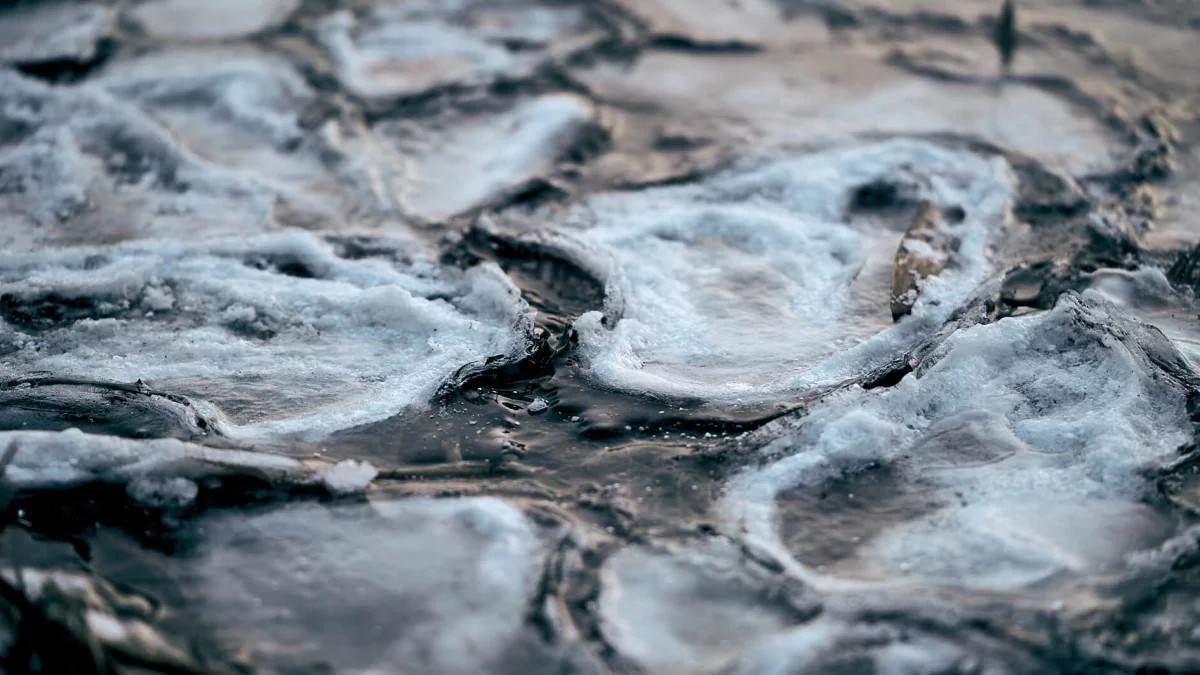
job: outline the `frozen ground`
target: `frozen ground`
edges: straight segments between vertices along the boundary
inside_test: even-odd
[[[604,0],[209,0],[57,0],[0,7],[0,659],[0,672],[161,673],[999,674],[1200,672],[1200,305],[1200,214],[1197,210],[1200,12],[1182,0],[1027,0],[1017,6],[1017,60],[1002,78],[993,42],[998,1]]]

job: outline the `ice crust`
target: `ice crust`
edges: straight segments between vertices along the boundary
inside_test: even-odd
[[[52,243],[108,243],[136,237],[254,232],[271,226],[276,191],[248,176],[208,164],[178,145],[170,134],[139,109],[90,84],[71,88],[55,87],[5,70],[0,75],[0,251],[25,251]]]
[[[739,550],[727,542],[716,540],[664,551],[640,547],[624,548],[606,562],[603,575],[604,585],[598,605],[606,641],[649,673],[699,673],[722,672],[742,651],[787,628],[796,618],[771,598],[768,584],[744,566]]]
[[[936,362],[886,389],[864,391],[856,387],[823,400],[789,430],[757,452],[766,465],[745,470],[730,481],[723,502],[726,517],[787,559],[773,522],[773,502],[782,489],[817,489],[830,478],[867,469],[874,463],[890,465],[942,500],[943,507],[914,521],[894,524],[873,541],[865,542],[859,555],[887,569],[889,575],[958,587],[1014,590],[1074,573],[1113,573],[1121,569],[1124,554],[1155,545],[1170,533],[1167,523],[1139,500],[1148,493],[1143,471],[1166,464],[1191,437],[1182,385],[1158,371],[1150,359],[1167,360],[1173,350],[1158,332],[1139,324],[1102,299],[1065,295],[1051,312],[957,330],[937,351]],[[793,568],[811,581],[822,577],[799,562]]]
[[[113,9],[97,4],[53,0],[36,4],[32,3],[0,10],[0,64],[32,64],[56,61],[71,61],[85,63],[96,57],[99,41],[111,34],[114,15]]]
[[[532,594],[536,591],[547,546],[544,534],[514,508],[495,498],[415,499],[330,508],[315,504],[295,504],[259,516],[229,515],[205,521],[194,573],[185,589],[203,621],[238,630],[268,663],[273,657],[318,659],[332,663],[340,673],[370,674],[461,673],[501,672],[495,665],[528,629],[523,623]]]
[[[251,47],[182,47],[148,53],[107,65],[95,83],[124,100],[132,101],[170,131],[180,145],[203,160],[225,168],[275,192],[277,202],[273,214],[277,223],[307,228],[341,229],[362,224],[375,226],[396,219],[404,159],[372,131],[348,120],[330,119],[314,131],[302,128],[301,120],[316,103],[316,96],[299,72],[285,59]]]
[[[221,405],[223,400],[249,401],[225,431],[235,437],[293,436],[315,439],[339,429],[382,419],[428,399],[442,379],[464,364],[489,356],[517,354],[530,336],[532,314],[513,285],[496,266],[487,263],[462,272],[441,266],[413,242],[394,241],[394,258],[341,259],[328,244],[308,234],[296,231],[195,244],[164,240],[26,254],[0,254],[0,296],[16,307],[71,302],[89,307],[81,318],[68,316],[53,324],[0,323],[0,341],[13,351],[0,366],[1,374],[14,378],[35,370],[65,376],[122,382],[144,380],[165,391],[183,382],[200,397]]]
[[[300,4],[299,0],[149,0],[133,8],[128,14],[149,34],[157,38],[186,40],[206,40],[245,37],[282,24]]]
[[[852,376],[917,339],[923,330],[939,324],[988,273],[988,240],[1007,220],[1013,178],[1006,162],[917,141],[896,140],[777,160],[725,173],[693,185],[596,196],[572,214],[579,240],[604,253],[592,266],[613,265],[605,281],[624,291],[623,315],[612,330],[600,312],[587,313],[576,322],[582,349],[594,377],[620,389],[723,402],[771,400],[808,387]],[[856,189],[871,182],[898,179],[903,186],[945,208],[961,207],[967,216],[953,231],[961,240],[956,265],[929,281],[910,319],[893,329],[885,312],[892,260],[901,235],[878,222],[848,217],[847,208]]]
[[[245,474],[284,484],[301,484],[316,481],[317,472],[290,458],[265,453],[211,448],[172,439],[128,439],[103,435],[86,434],[74,428],[59,432],[39,431],[16,431],[0,432],[0,452],[15,451],[11,463],[3,470],[6,484],[19,489],[62,489],[93,482],[128,484],[131,498],[153,505],[182,501],[188,504],[194,496],[192,480],[215,476]]]
[[[551,171],[553,164],[594,120],[595,112],[591,103],[577,95],[554,94],[523,101],[507,110],[470,119],[438,129],[427,129],[413,122],[397,122],[381,125],[381,133],[394,140],[398,150],[406,159],[407,174],[403,183],[402,200],[410,213],[423,219],[435,221],[478,207],[494,204]]]
[[[473,0],[455,0],[451,2],[407,2],[375,7],[361,20],[344,10],[325,17],[318,29],[319,39],[336,67],[339,79],[347,89],[369,100],[409,96],[442,86],[477,86],[501,77],[511,79],[529,77],[536,68],[588,38],[583,8],[569,4],[542,6],[520,0],[490,3]]]

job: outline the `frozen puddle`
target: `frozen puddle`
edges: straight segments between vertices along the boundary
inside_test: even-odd
[[[434,2],[420,0],[374,7],[359,19],[346,10],[328,16],[319,26],[319,37],[337,70],[338,77],[348,90],[366,99],[402,98],[445,86],[478,86],[499,78],[514,79],[530,77],[539,66],[597,40],[599,33],[592,32],[584,5],[569,3],[542,5],[522,0],[492,3],[469,0]]]
[[[498,268],[488,263],[465,271],[441,267],[414,242],[376,240],[377,256],[350,261],[337,256],[334,247],[301,232],[195,244],[161,241],[0,257],[0,353],[5,353],[2,376],[13,379],[38,370],[57,376],[120,382],[143,380],[162,390],[188,393],[218,404],[231,419],[230,434],[284,434],[310,438],[393,415],[408,405],[424,403],[442,380],[460,366],[489,356],[514,354],[526,344],[532,315],[517,290]]]
[[[402,188],[402,202],[412,214],[422,219],[435,221],[476,208],[495,204],[548,175],[556,162],[598,122],[596,109],[586,98],[558,93],[521,102],[507,110],[462,120],[443,119],[431,126],[405,121],[388,122],[380,125],[380,132],[394,142],[398,152],[405,156],[406,174]]]
[[[434,500],[419,499],[327,508],[316,504],[297,504],[259,515],[206,518],[197,525],[200,541],[195,559],[185,563],[181,585],[200,622],[214,626],[254,650],[257,660],[285,671],[327,661],[338,673],[384,674],[514,672],[545,672],[522,660],[547,649],[524,621],[540,579],[550,533],[534,525],[518,510],[494,498]]]
[[[596,196],[567,217],[578,240],[582,267],[596,272],[609,287],[609,314],[619,316],[615,326],[598,311],[583,315],[576,323],[583,354],[592,374],[607,385],[626,390],[726,402],[772,400],[814,385],[851,377],[916,340],[924,329],[939,324],[988,273],[988,241],[1006,223],[1013,180],[1006,162],[916,141],[900,140],[773,161],[720,175],[699,184]],[[945,271],[927,281],[910,317],[893,329],[888,300],[897,248],[919,200],[925,199],[958,217],[949,227],[951,250],[925,252],[948,261]],[[898,213],[899,217],[878,217],[878,211]]]
[[[1125,554],[1155,546],[1172,533],[1171,522],[1141,501],[1149,489],[1143,471],[1168,464],[1191,438],[1183,387],[1153,363],[1168,363],[1186,373],[1186,364],[1160,333],[1135,322],[1104,300],[1065,295],[1053,311],[958,330],[910,375],[891,388],[866,391],[854,388],[825,399],[757,453],[768,464],[746,470],[731,481],[723,503],[727,520],[794,561],[782,539],[801,543],[840,522],[862,534],[839,560],[824,553],[823,566],[811,565],[803,553],[794,570],[817,583],[834,575],[850,578],[904,580],[963,588],[1017,590],[1085,575],[1120,573]],[[897,507],[906,493],[920,493],[925,501],[914,509]],[[866,489],[872,475],[890,474],[887,490]],[[821,495],[821,508],[802,512],[808,495]]]

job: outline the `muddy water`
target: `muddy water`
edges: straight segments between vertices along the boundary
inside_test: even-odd
[[[0,646],[5,672],[522,673],[894,673],[1193,672],[1200,670],[1196,425],[1200,397],[1196,183],[1198,25],[1185,6],[1127,1],[1020,3],[1015,68],[1001,79],[992,41],[998,2],[902,2],[331,2],[204,3],[175,0],[134,5],[101,2],[0,8],[0,33],[22,36],[0,50],[0,440],[4,465]]]

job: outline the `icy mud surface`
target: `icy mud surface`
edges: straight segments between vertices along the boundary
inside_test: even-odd
[[[1013,71],[1001,78],[993,41],[999,2],[740,0],[253,0],[54,1],[0,6],[0,672],[105,673],[887,674],[1188,673],[1200,671],[1200,226],[1197,219],[1200,13],[1183,1],[1020,2]]]

